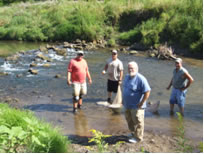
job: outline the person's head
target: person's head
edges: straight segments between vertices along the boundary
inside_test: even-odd
[[[114,49],[110,52],[112,53],[112,58],[113,60],[117,59],[118,53],[116,52],[118,51]]]
[[[84,54],[84,52],[80,50],[81,51],[77,51],[77,59],[81,60],[83,58]]]
[[[176,58],[175,63],[176,69],[180,69],[182,66],[182,59],[180,58]]]
[[[138,69],[138,64],[134,61],[132,61],[128,63],[128,72],[131,77],[133,77],[138,73],[139,67]]]

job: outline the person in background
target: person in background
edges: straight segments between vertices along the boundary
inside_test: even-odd
[[[72,59],[71,60],[68,65],[67,70],[67,84],[73,86],[73,113],[75,113],[77,112],[77,108],[80,109],[83,101],[82,99],[82,95],[86,95],[87,94],[87,90],[86,78],[87,76],[89,84],[92,84],[92,81],[91,76],[88,69],[88,65],[86,61],[83,57],[84,56],[84,52],[82,51],[78,51],[77,54],[76,58]]]
[[[178,104],[180,111],[181,115],[184,116],[184,108],[186,96],[187,89],[191,84],[194,80],[190,74],[188,72],[182,65],[182,60],[181,58],[177,58],[175,61],[175,68],[173,72],[173,76],[170,82],[168,87],[167,88],[168,91],[172,85],[173,86],[170,98],[170,115],[174,115],[174,104]]]
[[[107,71],[108,76],[107,87],[108,95],[108,99],[106,100],[110,103],[112,103],[111,96],[112,98],[112,92],[117,93],[118,87],[122,82],[123,76],[123,64],[118,58],[118,54],[117,50],[113,49],[111,53],[112,53],[112,57],[109,59],[108,59],[103,71],[102,72],[103,76]]]
[[[147,99],[149,98],[151,89],[147,80],[143,75],[138,72],[138,66],[136,62],[133,61],[128,63],[128,73],[125,77],[123,84],[123,105],[125,109],[125,116],[128,126],[128,127],[131,132],[128,136],[129,137],[129,142],[131,143],[135,143],[139,142],[143,140],[144,128],[144,117]]]

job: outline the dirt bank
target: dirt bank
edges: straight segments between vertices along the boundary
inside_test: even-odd
[[[128,137],[123,134],[120,134],[114,135],[105,141],[109,144],[107,152],[116,153],[136,153],[140,152],[161,153],[170,153],[183,152],[178,145],[178,138],[173,136],[167,136],[163,134],[156,134],[152,132],[145,132],[144,135],[144,140],[141,142],[135,144],[131,143],[128,143]],[[85,153],[98,152],[97,147],[98,146],[88,143],[88,138],[86,137],[73,136],[69,138],[72,140],[71,148],[72,146],[74,152],[81,153]],[[197,145],[196,144],[189,141],[188,143],[190,144],[193,149],[192,151],[186,151],[189,152],[200,152]],[[124,143],[122,143],[118,146],[115,144],[119,141],[124,141]],[[87,146],[91,146],[92,150],[88,150]]]

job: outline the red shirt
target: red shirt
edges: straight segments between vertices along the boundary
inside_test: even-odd
[[[86,60],[82,59],[80,60],[76,58],[73,59],[72,58],[68,66],[67,71],[71,73],[71,78],[72,82],[77,82],[82,83],[86,82],[86,78],[88,71],[88,66]]]

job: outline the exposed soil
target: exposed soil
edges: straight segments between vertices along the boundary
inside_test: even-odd
[[[156,134],[152,132],[145,132],[144,135],[144,139],[142,142],[134,143],[129,143],[128,141],[128,137],[123,134],[120,134],[112,136],[106,139],[106,143],[110,144],[109,145],[107,151],[103,151],[105,152],[118,153],[136,153],[140,152],[155,153],[169,153],[182,152],[182,151],[178,145],[178,138],[176,137],[157,134]],[[79,153],[86,153],[99,152],[96,145],[89,143],[88,142],[88,138],[86,137],[72,136],[70,138],[72,142],[71,146],[73,151]],[[200,152],[197,147],[198,146],[189,141],[188,144],[190,144],[193,149],[192,153],[193,152]],[[125,141],[119,145],[115,144],[120,141]],[[91,151],[88,147],[87,146],[91,147]]]

